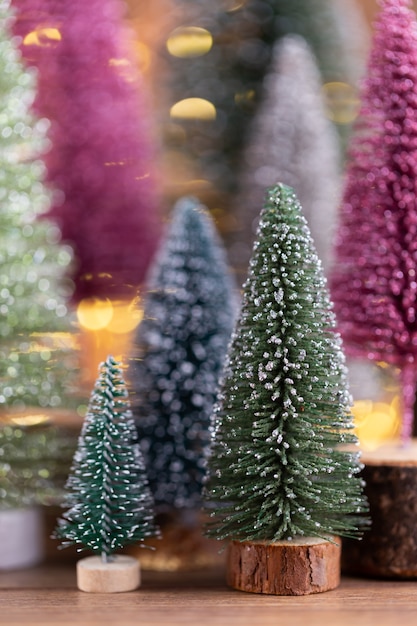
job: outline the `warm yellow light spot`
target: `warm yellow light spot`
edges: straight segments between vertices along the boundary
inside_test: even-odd
[[[139,67],[142,72],[146,72],[149,68],[151,64],[151,51],[149,47],[144,43],[140,41],[133,41],[132,45],[136,60]]]
[[[62,38],[60,31],[56,28],[50,27],[39,27],[25,36],[23,40],[23,45],[36,45],[45,47],[50,46],[59,42]]]
[[[170,114],[171,118],[188,119],[213,120],[216,118],[216,110],[213,104],[207,100],[199,98],[188,98],[178,102],[171,107]]]
[[[25,352],[37,352],[48,351],[58,349],[74,348],[75,343],[74,334],[67,332],[57,332],[45,333],[36,332],[29,334],[32,341],[29,347]]]
[[[248,90],[244,92],[239,92],[234,95],[234,99],[235,103],[239,106],[242,106],[247,105],[253,103],[255,96],[255,90],[251,89],[253,90]]]
[[[89,298],[81,301],[77,308],[77,315],[80,325],[84,328],[90,330],[98,330],[106,328],[112,320],[113,314],[113,306],[109,299],[102,300],[95,298]]]
[[[129,333],[137,327],[143,317],[143,310],[138,305],[138,300],[134,299],[130,303],[122,302],[113,302],[113,314],[112,318],[107,326],[107,331],[119,334]]]
[[[44,423],[50,420],[47,415],[40,413],[42,414],[24,415],[11,418],[11,422],[19,426],[32,426]]]
[[[186,27],[180,27],[171,32],[167,40],[166,45],[168,51],[172,56],[185,58],[186,57],[194,57],[201,56],[209,52],[213,44],[213,38],[210,32],[204,28],[192,26],[188,26]]]
[[[349,124],[355,120],[358,114],[360,102],[356,91],[354,87],[346,83],[340,82],[329,82],[322,87],[327,105],[327,116],[333,121],[338,124]]]
[[[352,411],[354,416],[355,424],[355,430],[361,445],[365,449],[372,449],[378,447],[383,442],[394,438],[398,436],[400,425],[400,405],[398,397],[395,397],[391,403],[386,402],[358,401],[354,403]]]
[[[247,0],[226,0],[226,11],[229,12],[233,12],[238,10],[242,8],[247,4]]]
[[[210,189],[212,187],[212,183],[208,180],[204,179],[193,179],[187,181],[187,185],[190,191],[194,191],[196,192]]]

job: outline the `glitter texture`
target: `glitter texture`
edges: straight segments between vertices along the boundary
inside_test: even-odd
[[[147,537],[157,534],[153,521],[153,505],[130,408],[127,389],[123,377],[121,365],[110,356],[99,367],[99,375],[92,393],[88,410],[81,433],[66,487],[67,493],[64,504],[68,509],[58,523],[54,536],[65,540],[64,546],[75,544],[108,557],[117,549],[134,542],[141,542]]]
[[[213,438],[208,464],[207,499],[209,507],[214,507],[213,524],[208,531],[209,535],[219,538],[275,541],[301,535],[324,536],[328,534],[354,535],[364,520],[359,514],[366,510],[361,481],[357,475],[361,468],[356,452],[351,452],[342,445],[355,443],[341,340],[334,330],[335,323],[321,264],[317,257],[307,224],[293,190],[283,185],[270,189],[261,217],[243,296],[242,311],[233,334],[213,418]]]
[[[134,410],[150,483],[158,513],[173,507],[179,509],[199,507],[201,503],[201,488],[204,475],[204,450],[208,446],[210,416],[218,386],[218,379],[232,330],[235,313],[235,293],[227,265],[223,247],[208,212],[194,198],[183,198],[174,207],[170,225],[151,272],[144,307],[144,318],[139,327],[135,342],[136,352],[130,363],[129,374],[134,392]]]
[[[402,438],[406,441],[411,437],[417,365],[417,195],[417,29],[415,15],[408,0],[385,0],[374,26],[374,34],[367,72],[361,92],[361,108],[350,146],[350,155],[336,247],[336,263],[331,279],[331,291],[340,330],[349,354],[389,363],[400,368],[403,387],[403,421]]]
[[[73,246],[78,263],[74,271],[75,287],[74,299],[98,296],[117,297],[132,294],[132,286],[140,285],[158,242],[160,227],[155,176],[155,151],[152,142],[151,117],[147,109],[144,83],[139,75],[127,42],[132,40],[123,23],[123,4],[117,0],[73,0],[69,2],[58,0],[17,0],[18,20],[14,31],[23,38],[22,52],[27,62],[38,69],[39,87],[34,106],[37,113],[51,120],[49,135],[52,147],[45,158],[48,180],[56,191],[50,213],[61,229],[63,237]]]
[[[44,168],[40,156],[48,144],[45,135],[47,125],[44,120],[35,119],[30,110],[36,87],[34,74],[23,66],[16,39],[11,36],[12,20],[9,1],[1,0],[0,5],[0,266],[0,409],[2,415],[23,410],[29,407],[56,408],[66,406],[70,394],[76,390],[77,360],[71,335],[73,319],[68,309],[68,302],[74,285],[64,278],[72,259],[72,249],[61,244],[58,228],[42,216],[49,206],[50,194],[43,184]]]

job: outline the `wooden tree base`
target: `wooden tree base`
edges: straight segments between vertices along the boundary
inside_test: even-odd
[[[87,557],[77,562],[77,586],[82,591],[96,593],[112,593],[132,591],[140,586],[140,565],[138,560],[133,557],[122,555],[116,555],[112,561],[106,563],[102,562],[101,557],[97,556]]]
[[[383,445],[375,451],[362,453],[362,461],[365,466],[361,474],[366,483],[365,491],[370,505],[371,528],[365,532],[362,541],[343,540],[342,570],[349,574],[402,579],[417,578],[417,441],[413,440],[410,445],[403,447],[398,443]]]
[[[340,540],[334,537],[331,541],[310,537],[303,537],[288,541],[282,541],[274,543],[258,542],[244,542],[232,541],[229,546],[227,568],[227,581],[230,586],[236,589],[248,592],[281,595],[304,595],[323,592],[336,588],[340,582]]]

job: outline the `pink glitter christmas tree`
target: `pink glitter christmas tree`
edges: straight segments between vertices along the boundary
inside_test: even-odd
[[[158,243],[160,229],[154,168],[154,152],[150,129],[150,118],[144,102],[144,91],[125,43],[127,39],[123,21],[123,4],[118,0],[16,0],[14,4],[18,18],[15,30],[22,38],[22,52],[26,60],[37,67],[39,74],[39,89],[35,107],[37,114],[49,118],[51,122],[50,134],[51,148],[45,158],[49,183],[59,192],[49,214],[59,224],[64,239],[73,245],[78,263],[74,278],[76,286],[75,300],[90,297],[125,297],[140,285]]]
[[[340,329],[348,354],[385,362],[399,368],[403,393],[402,441],[407,442],[412,435],[417,369],[417,24],[410,0],[384,0],[374,26],[374,34],[367,71],[361,94],[361,108],[350,146],[350,155],[336,247],[336,263],[331,279],[331,290]]]

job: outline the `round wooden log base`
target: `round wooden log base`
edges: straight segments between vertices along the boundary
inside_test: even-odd
[[[384,445],[374,451],[363,451],[361,459],[365,466],[361,474],[366,483],[365,493],[369,501],[372,526],[365,532],[362,541],[343,540],[342,569],[347,574],[371,576],[380,578],[411,579],[417,578],[417,441],[413,440],[410,444],[403,447],[398,443]]]
[[[94,593],[110,593],[127,592],[137,589],[140,585],[140,565],[138,560],[133,557],[122,555],[116,555],[112,561],[107,562],[103,562],[100,556],[85,557],[77,562],[77,586],[82,591]]]
[[[230,586],[236,589],[248,592],[279,595],[304,595],[323,592],[336,588],[340,582],[340,569],[341,551],[339,538],[332,538],[332,542],[310,536],[272,543],[260,542],[246,542],[232,541],[229,545],[227,567],[227,581]]]

